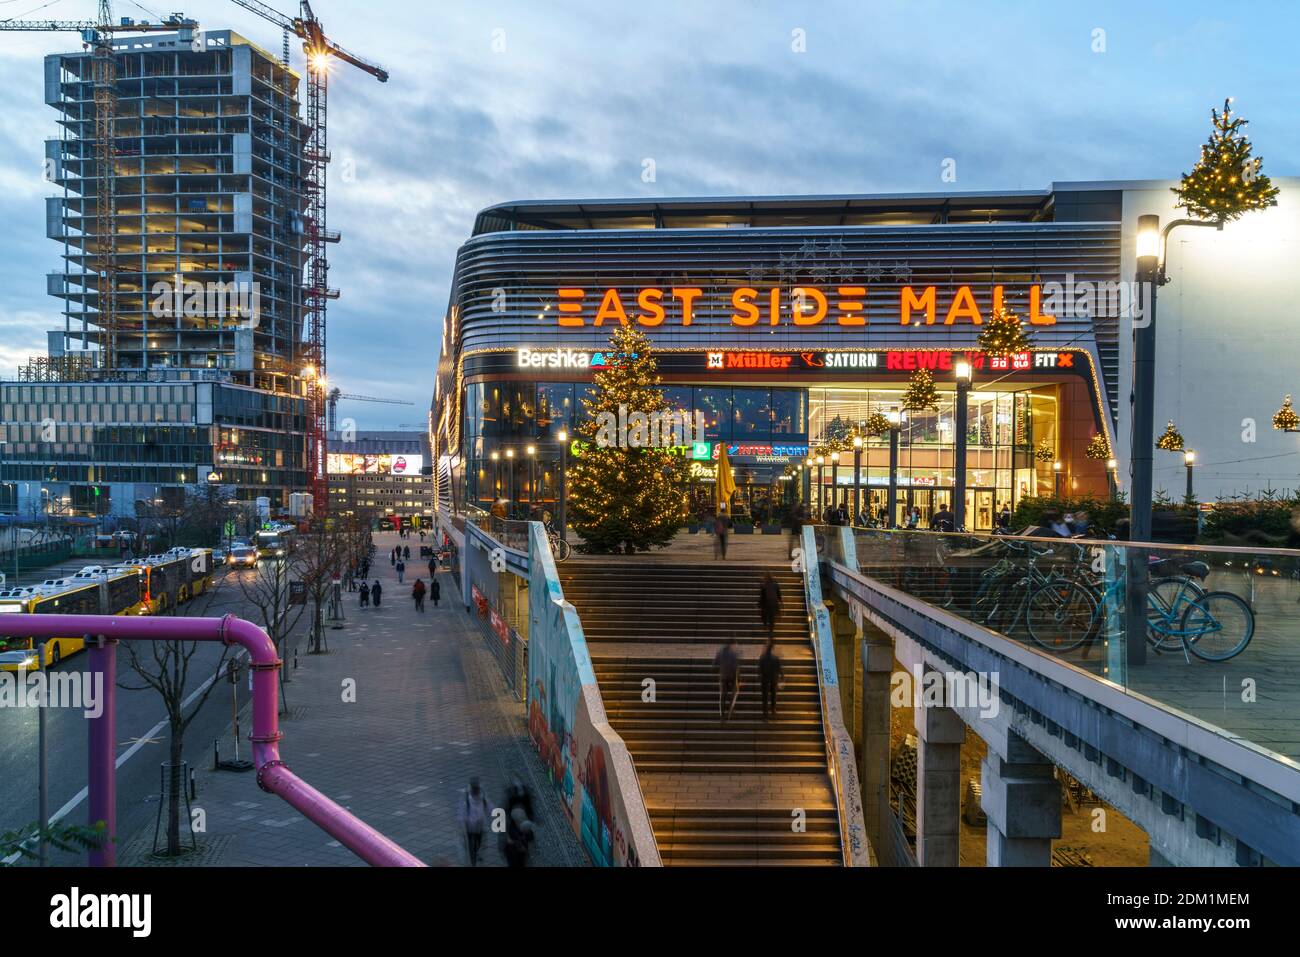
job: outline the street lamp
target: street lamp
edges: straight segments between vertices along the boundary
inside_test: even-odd
[[[896,512],[898,488],[897,473],[899,435],[902,418],[901,413],[896,410],[891,410],[885,414],[890,427],[889,479],[887,501],[887,520],[886,527],[891,528],[896,527],[897,516]]]
[[[566,496],[567,474],[568,434],[566,430],[560,430],[556,436],[560,446],[560,466],[558,506],[557,515],[559,534],[562,540],[565,536],[566,524]]]
[[[1189,449],[1184,452],[1184,462],[1186,470],[1186,498],[1189,505],[1193,500],[1194,491],[1193,484],[1193,471],[1195,460],[1195,452]]]
[[[825,456],[819,455],[816,460],[818,470],[817,475],[818,496],[817,503],[817,512],[814,516],[814,521],[819,521],[825,510],[825,498],[824,475]]]
[[[507,479],[508,490],[507,495],[507,500],[510,504],[510,509],[513,510],[516,504],[514,494],[514,470],[513,463],[515,452],[513,448],[505,450]]]
[[[536,479],[535,474],[535,460],[536,446],[530,443],[526,448],[529,464],[529,513],[535,511],[537,507]]]
[[[833,509],[838,508],[838,470],[840,454],[839,450],[835,450],[830,453],[830,458],[832,465],[831,504]]]
[[[1062,495],[1063,464],[1060,460],[1053,461],[1054,483],[1054,490],[1056,498],[1060,499]]]
[[[493,475],[492,494],[493,504],[499,498],[501,482],[500,481],[500,452],[494,449],[489,456],[493,464]]]
[[[804,471],[803,490],[804,495],[803,499],[810,511],[813,509],[812,484],[812,476],[815,460],[810,454],[805,463],[806,467]]]
[[[973,380],[973,369],[970,361],[962,359],[955,363],[956,398],[954,416],[955,449],[954,460],[954,531],[965,531],[966,503],[966,482],[968,396]]]
[[[1154,431],[1155,361],[1157,289],[1169,281],[1166,272],[1167,239],[1171,231],[1180,225],[1207,226],[1222,230],[1223,220],[1176,219],[1161,229],[1159,215],[1145,214],[1138,217],[1136,244],[1136,277],[1139,290],[1146,290],[1146,315],[1133,317],[1133,367],[1131,401],[1132,407],[1130,459],[1130,542],[1147,542],[1151,539]],[[1127,550],[1126,589],[1126,659],[1129,664],[1145,664],[1149,574],[1146,550],[1130,546]]]
[[[1116,458],[1109,458],[1106,465],[1108,482],[1110,495],[1110,498],[1113,502],[1117,497],[1118,482],[1117,481],[1117,470],[1118,464]]]
[[[860,469],[863,446],[863,438],[860,434],[853,437],[854,456],[854,474],[853,512],[851,519],[851,524],[857,525],[861,513],[860,490]]]

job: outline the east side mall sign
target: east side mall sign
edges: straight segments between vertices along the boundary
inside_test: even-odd
[[[825,287],[804,286],[736,287],[726,299],[732,324],[741,327],[788,324],[805,328],[825,324],[859,328],[868,324],[866,286]],[[669,320],[690,327],[697,311],[705,301],[703,289],[696,287],[644,288],[634,292],[611,288],[590,291],[571,287],[557,289],[558,325],[563,327],[600,326],[616,323],[655,327]],[[871,316],[872,322],[891,322],[902,326],[969,323],[976,326],[1004,304],[1003,286],[993,286],[991,301],[979,304],[970,286],[963,285],[941,300],[937,286],[901,286],[898,303],[889,315]],[[1043,313],[1041,285],[1028,286],[1028,320],[1031,325],[1054,325],[1057,317]]]

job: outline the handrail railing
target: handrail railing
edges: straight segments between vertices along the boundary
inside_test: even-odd
[[[870,866],[870,851],[858,778],[854,743],[844,724],[829,615],[823,603],[817,549],[817,529],[807,524],[802,530],[800,563],[803,571],[804,594],[818,678],[820,713],[827,759],[836,801],[844,866]]]

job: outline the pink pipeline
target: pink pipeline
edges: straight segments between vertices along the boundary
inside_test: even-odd
[[[121,640],[164,641],[218,641],[228,645],[238,644],[248,651],[253,677],[253,725],[250,737],[259,787],[278,796],[372,866],[424,866],[421,861],[293,774],[279,757],[278,674],[282,664],[268,635],[258,626],[234,616],[208,618],[54,615],[0,616],[0,636],[40,639],[83,634],[90,652],[91,672],[102,674],[105,696],[101,716],[89,720],[88,801],[89,823],[105,822],[109,840],[89,856],[91,866],[114,866],[116,830],[115,731],[116,645]]]

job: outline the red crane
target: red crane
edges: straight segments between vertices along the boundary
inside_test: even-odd
[[[338,298],[338,291],[329,287],[326,244],[340,241],[339,233],[327,229],[326,170],[330,159],[327,136],[327,98],[330,64],[335,58],[369,73],[383,83],[390,77],[386,70],[346,51],[330,39],[306,0],[300,0],[299,15],[291,18],[257,0],[233,0],[237,4],[302,39],[308,74],[307,119],[310,136],[303,155],[308,168],[304,181],[308,201],[305,222],[307,257],[304,272],[304,314],[305,336],[302,358],[309,410],[308,457],[314,512],[321,517],[328,508],[327,448],[326,313],[327,301]]]

